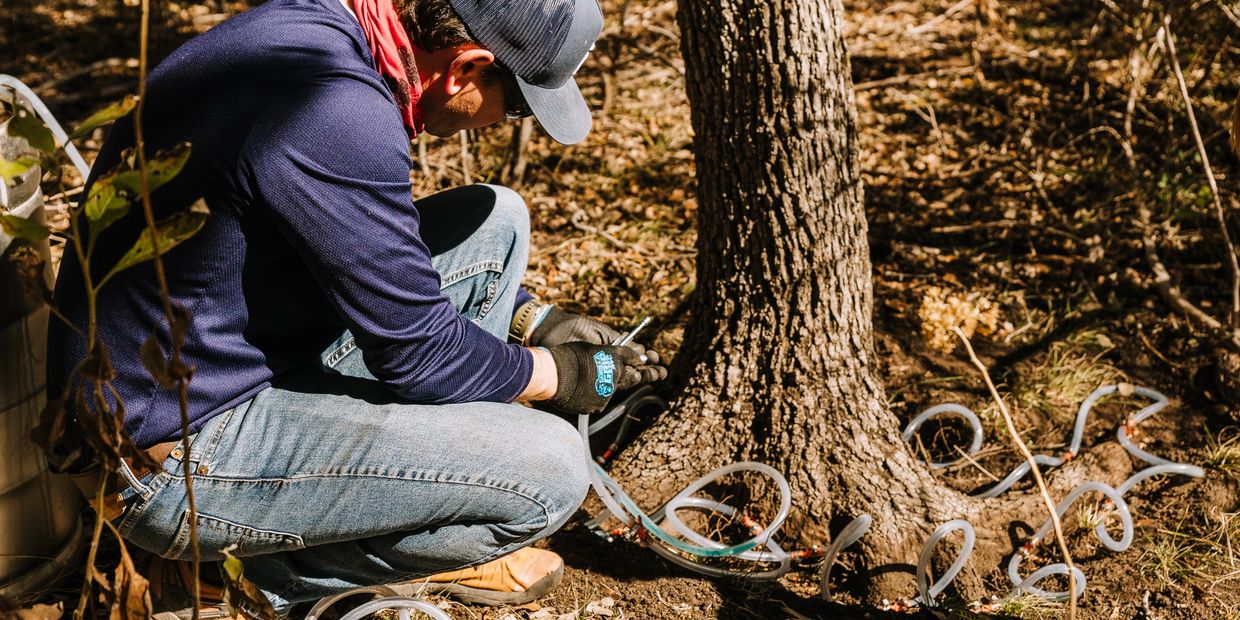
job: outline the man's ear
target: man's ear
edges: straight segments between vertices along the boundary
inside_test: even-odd
[[[495,57],[490,51],[477,46],[467,44],[459,47],[456,55],[450,63],[445,81],[447,95],[452,96],[458,93],[467,84],[476,80],[480,79],[484,70],[495,61]]]

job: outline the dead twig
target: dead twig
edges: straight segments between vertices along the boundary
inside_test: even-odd
[[[1239,97],[1233,107],[1233,113],[1231,118],[1230,139],[1230,145],[1238,157],[1240,157],[1240,99]]]
[[[72,81],[92,74],[101,69],[107,69],[114,72],[119,69],[132,70],[139,68],[139,60],[135,58],[125,58],[113,57],[91,63],[86,66],[69,72],[53,80],[41,84],[33,89],[38,94],[45,95],[52,90],[56,90]]]
[[[1027,447],[1016,428],[1014,421],[1005,403],[999,394],[985,366],[977,356],[968,338],[958,326],[952,328],[954,332],[963,342],[973,364],[979,370],[990,393],[997,405],[1010,438],[1029,465],[1039,491],[1050,516],[1058,545],[1068,572],[1069,610],[1069,618],[1075,620],[1077,606],[1076,583],[1073,560],[1067,547],[1062,525],[1054,501],[1050,495],[1049,489],[1032,454]]]
[[[918,34],[932,29],[953,16],[969,7],[975,0],[961,0],[949,8],[943,13],[937,16],[924,24],[914,27],[908,28],[908,34]]]
[[[1228,230],[1225,210],[1222,204],[1216,179],[1195,116],[1190,96],[1177,56],[1169,16],[1164,15],[1162,27],[1156,36],[1163,44],[1166,51],[1183,99],[1189,123],[1204,170],[1213,201],[1215,217],[1226,247],[1227,257],[1232,277],[1231,312],[1228,319],[1228,326],[1233,329],[1240,326],[1240,261]]]
[[[472,158],[469,146],[469,138],[466,131],[458,132],[460,148],[460,152],[463,180],[464,185],[468,185],[473,182],[472,171]]]
[[[586,222],[587,214],[582,209],[576,209],[570,217],[570,223],[579,230],[599,235],[606,240],[619,249],[626,251],[635,250],[632,246],[620,240],[603,230]]]
[[[428,160],[426,133],[420,133],[418,137],[417,146],[418,160],[421,171],[424,176],[429,178],[432,173]]]
[[[1166,302],[1192,320],[1197,322],[1210,331],[1224,333],[1223,341],[1240,352],[1240,331],[1232,330],[1229,335],[1224,325],[1187,299],[1174,284],[1169,271],[1159,257],[1156,242],[1153,237],[1149,211],[1143,208],[1139,210],[1139,218],[1144,229],[1142,240],[1146,261],[1153,274],[1155,288]]]
[[[507,156],[502,172],[502,177],[507,185],[514,186],[519,185],[523,180],[529,159],[528,154],[528,146],[532,136],[533,126],[533,117],[526,117],[518,123],[513,125],[511,139]]]

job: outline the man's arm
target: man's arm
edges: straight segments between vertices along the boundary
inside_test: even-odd
[[[361,80],[335,79],[294,90],[272,104],[253,126],[242,155],[244,177],[257,204],[268,206],[269,216],[302,257],[356,339],[370,371],[396,393],[417,402],[511,401],[522,396],[538,397],[548,391],[546,370],[542,371],[537,389],[530,388],[536,359],[530,350],[500,341],[461,316],[439,290],[439,277],[418,231],[418,214],[410,197],[408,140],[388,94]]]

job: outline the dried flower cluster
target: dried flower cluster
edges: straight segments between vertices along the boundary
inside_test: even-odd
[[[953,291],[932,285],[926,292],[922,299],[918,314],[922,331],[931,347],[945,354],[951,353],[958,343],[952,329],[958,327],[968,338],[980,330],[983,335],[996,330],[999,319],[999,306],[978,292],[966,293]]]

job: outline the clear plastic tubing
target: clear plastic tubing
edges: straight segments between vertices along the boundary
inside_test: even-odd
[[[1079,406],[1066,452],[1062,458],[1044,454],[1034,455],[1034,461],[1041,466],[1057,467],[1079,452],[1088,416],[1095,404],[1104,397],[1114,394],[1135,394],[1154,401],[1129,417],[1117,432],[1117,440],[1132,456],[1153,465],[1134,474],[1116,489],[1099,482],[1086,482],[1073,489],[1056,510],[1062,516],[1074,501],[1086,492],[1097,491],[1108,497],[1118,513],[1123,527],[1121,539],[1117,541],[1099,524],[1094,531],[1104,545],[1115,551],[1126,550],[1132,541],[1132,515],[1122,496],[1139,483],[1156,475],[1174,474],[1199,478],[1205,475],[1201,467],[1175,463],[1144,451],[1132,442],[1130,433],[1138,424],[1166,408],[1169,402],[1166,396],[1149,388],[1127,385],[1107,385],[1094,390]],[[953,529],[963,529],[967,522],[957,520],[948,523],[935,530],[924,547],[916,569],[921,602],[930,606],[967,560],[972,548],[968,529],[962,551],[947,573],[928,589],[925,575],[934,546]],[[1052,526],[1049,518],[1025,548],[1013,555],[1008,567],[1009,577],[1015,586],[1014,594],[1024,592],[1059,600],[1067,598],[1067,592],[1049,592],[1036,587],[1037,583],[1050,575],[1065,575],[1069,572],[1065,564],[1052,564],[1038,569],[1022,580],[1019,576],[1019,564],[1032,544],[1046,536]],[[944,415],[953,415],[963,418],[973,430],[973,438],[968,452],[970,456],[978,452],[982,442],[982,428],[977,415],[962,405],[950,403],[929,408],[912,419],[901,434],[906,441],[911,441],[914,433],[928,420]],[[1007,491],[1031,471],[1027,461],[1015,468],[998,483],[978,495],[983,498],[993,498]],[[1078,595],[1084,591],[1085,575],[1074,567]],[[963,457],[954,461],[927,464],[937,470],[962,461]],[[824,585],[830,569],[829,565],[823,568],[824,597],[829,597]]]
[[[606,473],[593,459],[590,453],[589,440],[589,415],[583,414],[578,417],[578,429],[583,439],[584,451],[589,479],[592,487],[604,504],[608,512],[621,522],[626,527],[631,525],[632,521],[627,513],[619,504],[608,490],[604,482],[604,478],[610,478]]]
[[[863,513],[847,524],[835,538],[824,555],[824,565],[820,575],[820,596],[827,601],[833,600],[829,584],[831,572],[837,556],[845,548],[854,544],[867,533],[872,523],[872,517],[868,514]]]
[[[749,550],[735,555],[737,559],[758,563],[776,563],[776,568],[766,571],[744,573],[748,578],[758,580],[778,578],[787,572],[791,563],[791,557],[786,553],[768,537],[766,544],[768,551]],[[723,514],[728,517],[734,517],[740,512],[727,504],[696,496],[687,496],[667,503],[661,509],[651,516],[652,520],[658,522],[665,517],[667,513],[687,509],[692,509]],[[669,527],[692,542],[706,547],[723,548],[722,544],[712,540],[683,525],[677,517],[675,523],[669,523]]]
[[[976,538],[974,529],[968,521],[961,519],[955,519],[941,525],[935,529],[923,547],[916,569],[916,581],[920,596],[919,601],[925,606],[934,606],[934,600],[954,579],[972,553]],[[963,535],[963,542],[956,559],[934,584],[928,586],[928,567],[937,544],[944,538],[955,531],[961,531]]]
[[[636,391],[627,399],[614,407],[601,418],[588,426],[588,434],[592,436],[626,413],[637,409],[646,404],[661,404],[666,407],[665,401],[653,393],[652,389],[647,386]]]
[[[408,620],[410,616],[407,610],[418,611],[436,620],[453,620],[444,611],[425,601],[403,597],[385,597],[368,602],[359,606],[340,618],[340,620],[359,620],[383,610],[398,610],[400,620]]]
[[[1128,478],[1116,489],[1119,495],[1123,496],[1140,482],[1157,475],[1174,474],[1198,478],[1204,477],[1205,472],[1202,468],[1192,465],[1185,464],[1169,463],[1170,464],[1155,465],[1139,471]]]
[[[436,620],[453,620],[444,611],[421,599],[401,596],[388,586],[381,585],[358,588],[320,599],[306,615],[305,620],[318,620],[329,607],[342,599],[356,595],[368,593],[382,597],[367,602],[347,613],[339,620],[358,620],[379,611],[390,609],[398,610],[400,620],[409,620],[409,610],[419,611]]]
[[[615,490],[615,500],[655,538],[682,552],[700,556],[714,558],[735,556],[766,542],[782,524],[790,510],[790,490],[785,479],[776,472],[774,480],[781,488],[781,508],[770,525],[762,529],[761,533],[741,543],[725,547],[707,547],[686,543],[662,528],[633,502],[614,480],[609,477],[597,464],[590,462],[598,477],[604,481],[604,492]],[[774,470],[760,463],[742,462],[726,466],[715,470],[698,479],[683,491],[677,497],[696,490],[722,476],[738,471],[757,471],[761,473],[768,473],[764,469]],[[672,523],[680,521],[673,517],[671,511],[665,511],[665,517]]]
[[[745,462],[721,467],[697,479],[651,515],[647,515],[591,457],[585,449],[591,484],[608,509],[590,521],[597,526],[611,514],[627,527],[636,522],[662,544],[649,544],[653,551],[677,565],[705,575],[774,580],[787,572],[791,557],[771,539],[790,511],[791,495],[787,480],[771,467],[759,463]],[[1040,454],[1033,458],[1038,465],[1058,467],[1079,452],[1089,412],[1099,399],[1115,393],[1134,393],[1155,401],[1128,418],[1116,435],[1129,454],[1154,466],[1137,472],[1117,488],[1093,480],[1074,488],[1056,509],[1061,517],[1085,492],[1098,492],[1110,499],[1121,519],[1122,533],[1118,541],[1100,523],[1094,531],[1104,546],[1114,551],[1124,551],[1131,545],[1133,536],[1132,516],[1123,495],[1141,482],[1156,475],[1173,474],[1202,478],[1204,471],[1196,466],[1174,463],[1145,452],[1131,442],[1130,429],[1166,407],[1169,399],[1157,391],[1136,386],[1108,385],[1095,390],[1080,404],[1066,452],[1062,457]],[[734,518],[739,511],[727,504],[693,494],[722,477],[740,471],[751,471],[770,477],[779,487],[781,498],[779,511],[768,527],[755,529],[755,537],[736,545],[726,546],[689,528],[677,513],[682,510],[710,511]],[[970,556],[977,538],[970,523],[958,518],[938,526],[923,546],[915,571],[921,604],[930,606],[960,572]],[[1024,592],[1055,600],[1067,598],[1067,592],[1051,592],[1035,587],[1045,577],[1068,574],[1067,566],[1061,563],[1041,567],[1022,579],[1018,567],[1032,545],[1049,533],[1053,523],[1048,519],[1024,548],[1013,555],[1007,569],[1015,588],[1012,595]],[[820,581],[822,598],[831,601],[830,576],[837,555],[865,535],[873,523],[871,516],[863,513],[844,527],[826,551]],[[911,420],[901,435],[907,442],[926,421],[942,415],[953,415],[964,419],[974,432],[967,455],[979,453],[983,439],[983,429],[978,415],[962,405],[950,403],[929,408]],[[955,560],[938,580],[929,585],[928,569],[936,547],[941,540],[957,530],[963,533],[963,542]],[[595,424],[589,424],[589,416],[579,416],[578,429],[584,439],[607,426],[632,407],[661,400],[656,396],[639,394],[611,410]],[[767,570],[742,572],[702,564],[684,555],[711,558],[727,557],[757,563],[775,565]],[[990,499],[1004,493],[1030,472],[1029,463],[1022,463],[995,485],[977,496]],[[1083,593],[1086,581],[1084,573],[1074,567],[1077,595]],[[927,464],[939,470],[962,460]],[[667,530],[657,523],[666,520]]]
[[[973,435],[968,453],[969,457],[975,454],[981,449],[984,434],[981,422],[977,415],[966,407],[953,403],[946,403],[929,408],[919,414],[911,420],[902,433],[902,438],[907,442],[911,442],[914,433],[928,420],[945,415],[953,415],[964,418],[969,424],[973,431]],[[943,469],[963,459],[957,459],[953,461],[938,463],[932,462],[927,465],[933,469]]]
[[[964,418],[973,430],[973,436],[968,454],[971,456],[979,451],[983,440],[983,431],[980,420],[976,414],[966,407],[952,402],[932,407],[922,412],[908,423],[902,434],[906,442],[911,440],[914,433],[928,420],[948,414]],[[992,498],[1003,494],[1028,474],[1031,468],[1027,462],[1022,462],[998,483],[976,496],[984,498]],[[1074,424],[1074,434],[1070,444],[1070,453],[1074,454],[1079,447],[1089,409],[1083,405]],[[1065,463],[1065,458],[1039,454],[1034,456],[1034,460],[1038,465],[1055,467]],[[966,458],[962,458],[942,463],[928,463],[929,468],[940,469],[959,463]]]
[[[1152,465],[1164,465],[1173,464],[1171,461],[1151,454],[1138,447],[1132,442],[1129,431],[1141,422],[1162,410],[1168,405],[1167,397],[1156,391],[1137,386],[1132,386],[1133,392],[1156,402],[1146,407],[1129,417],[1126,423],[1117,429],[1117,440],[1131,455]],[[1108,386],[1099,390],[1110,388],[1110,393],[1117,391],[1119,386]]]
[[[88,177],[89,167],[75,147],[68,138],[67,134],[46,106],[28,86],[13,76],[5,74],[0,74],[0,86],[11,88],[19,96],[27,101],[37,116],[39,116],[60,143],[73,164],[84,180]]]
[[[1102,544],[1112,551],[1121,552],[1125,550],[1131,545],[1133,538],[1133,524],[1129,507],[1118,490],[1101,482],[1091,481],[1077,486],[1056,506],[1056,513],[1062,518],[1074,502],[1087,492],[1096,491],[1107,497],[1114,505],[1121,521],[1122,533],[1120,540],[1115,540],[1102,524],[1096,525],[1095,532]],[[1048,576],[1069,574],[1067,565],[1062,563],[1051,564],[1034,571],[1031,575],[1022,579],[1019,574],[1019,565],[1025,556],[1030,545],[1014,554],[1008,564],[1008,575],[1018,592],[1024,592],[1052,600],[1063,600],[1070,597],[1067,592],[1050,592],[1036,587],[1037,583]],[[1053,521],[1049,517],[1034,535],[1031,541],[1038,541],[1045,537],[1053,527]],[[1085,589],[1085,575],[1074,567],[1076,593],[1079,597]]]
[[[764,464],[752,462],[735,463],[712,471],[694,481],[660,508],[653,518],[638,507],[614,479],[592,459],[587,448],[585,456],[591,485],[609,513],[626,526],[632,526],[635,521],[658,541],[676,550],[661,549],[659,545],[650,545],[653,550],[677,564],[703,574],[715,576],[735,576],[753,579],[774,579],[786,573],[791,563],[790,557],[772,539],[787,517],[791,507],[791,491],[786,479],[776,470]],[[779,509],[769,525],[757,531],[754,537],[735,545],[727,546],[707,538],[689,528],[676,513],[683,509],[706,510],[718,512],[727,516],[734,516],[739,512],[729,505],[693,495],[707,485],[727,475],[745,471],[755,472],[770,478],[778,487],[780,495]],[[588,447],[589,436],[611,423],[628,409],[658,397],[636,393],[632,398],[613,409],[595,424],[590,424],[588,415],[578,416],[578,430]],[[707,558],[728,557],[752,562],[777,564],[772,570],[741,572],[707,566],[683,557],[680,553]],[[592,523],[599,524],[606,518],[605,514],[592,518]],[[656,522],[660,519],[666,520],[668,530]],[[766,551],[755,550],[760,546],[766,546]]]

